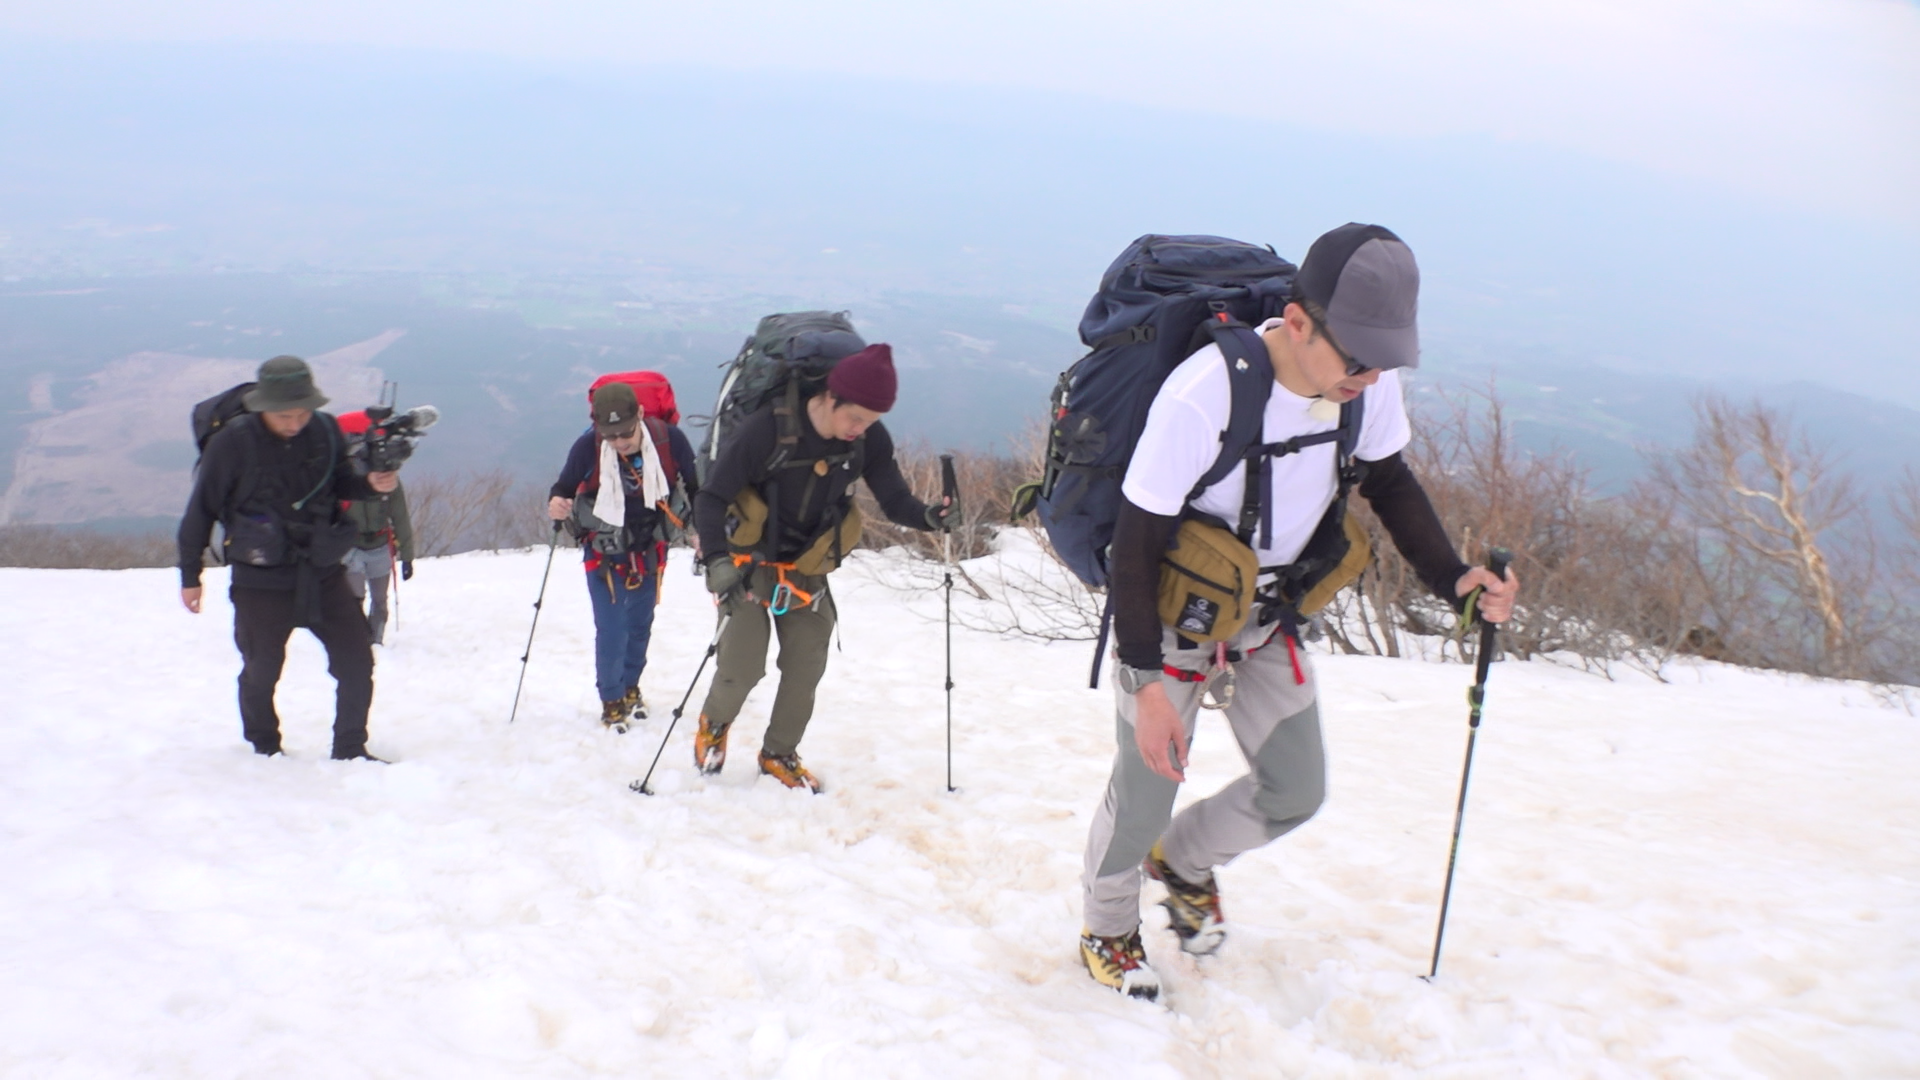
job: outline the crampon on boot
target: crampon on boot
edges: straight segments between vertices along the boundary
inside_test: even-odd
[[[1177,875],[1165,861],[1161,841],[1157,841],[1142,865],[1146,873],[1167,887],[1167,898],[1161,902],[1169,914],[1171,928],[1179,939],[1182,950],[1192,955],[1208,955],[1217,950],[1224,941],[1226,930],[1216,877],[1210,873],[1203,882],[1190,882]]]
[[[774,778],[789,788],[804,789],[816,794],[824,792],[824,784],[802,765],[795,754],[775,756],[762,751],[757,757],[761,772]]]
[[[1138,928],[1126,934],[1118,936],[1100,936],[1084,930],[1080,942],[1081,954],[1091,976],[1098,982],[1128,996],[1149,1001],[1156,1001],[1160,990],[1159,978],[1148,963]]]
[[[721,772],[726,758],[728,725],[713,723],[702,713],[697,727],[694,748],[695,764],[702,775],[716,775]]]
[[[603,701],[602,723],[608,729],[616,733],[625,733],[629,730],[628,717],[628,707],[624,698]]]
[[[633,722],[643,721],[648,718],[647,707],[640,689],[637,685],[628,688],[621,700]]]

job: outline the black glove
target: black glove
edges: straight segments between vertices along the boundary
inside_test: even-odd
[[[747,568],[734,562],[730,555],[721,555],[709,560],[706,566],[706,585],[715,596],[724,597],[744,586],[747,575]]]
[[[925,514],[925,521],[929,529],[935,531],[950,531],[953,525],[961,520],[959,500],[956,495],[950,504],[942,505],[936,502],[927,506]]]
[[[401,581],[410,581],[414,573],[414,563],[411,559],[401,561]]]

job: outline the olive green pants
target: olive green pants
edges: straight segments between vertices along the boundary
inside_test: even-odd
[[[813,596],[810,606],[793,597],[784,614],[773,615],[765,601],[773,599],[778,576],[772,569],[760,567],[752,577],[753,598],[736,593],[723,603],[723,610],[730,618],[718,644],[715,676],[701,711],[706,721],[723,726],[734,722],[749,693],[765,675],[770,623],[779,640],[778,665],[780,676],[762,749],[768,755],[781,756],[795,753],[813,712],[816,688],[825,671],[837,612],[827,591],[827,577],[788,573],[790,585]]]

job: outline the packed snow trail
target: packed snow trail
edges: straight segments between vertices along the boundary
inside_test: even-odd
[[[1220,872],[1231,933],[1219,957],[1183,957],[1147,888],[1147,946],[1167,985],[1164,1008],[1124,1000],[1087,979],[1075,954],[1081,846],[1113,752],[1110,697],[1083,689],[1087,643],[1044,645],[955,629],[955,794],[945,793],[943,642],[938,589],[907,598],[877,583],[899,564],[864,552],[835,581],[843,633],[801,753],[831,787],[819,798],[780,788],[751,767],[771,690],[757,690],[732,735],[739,752],[715,780],[694,773],[684,719],[645,798],[627,788],[643,771],[711,636],[711,604],[676,552],[643,685],[655,715],[622,738],[602,730],[591,680],[591,620],[577,565],[556,563],[516,724],[505,723],[545,551],[422,560],[379,661],[370,748],[397,764],[325,761],[333,689],[316,642],[297,634],[279,693],[288,757],[259,759],[240,739],[224,573],[210,573],[206,614],[183,612],[173,571],[0,571],[4,755],[0,769],[0,1074],[10,1076],[1271,1076],[1920,1076],[1920,722],[1853,686],[1694,664],[1614,682],[1548,663],[1497,664],[1490,685],[1440,980],[1424,983],[1465,733],[1465,666],[1320,655],[1331,796],[1318,819]],[[1243,768],[1222,724],[1203,719],[1185,797],[1212,792]]]

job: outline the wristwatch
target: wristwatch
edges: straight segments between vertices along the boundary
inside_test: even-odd
[[[1147,685],[1160,682],[1164,676],[1161,668],[1137,668],[1122,664],[1116,666],[1115,681],[1122,691],[1130,696],[1135,695]]]

